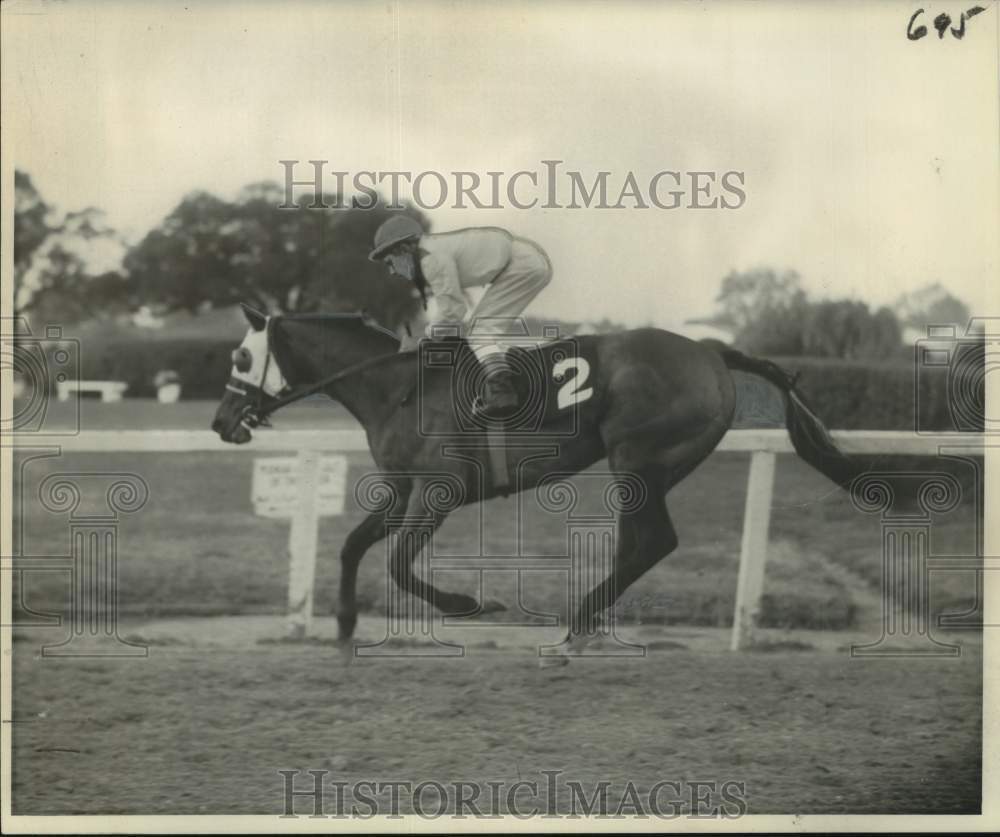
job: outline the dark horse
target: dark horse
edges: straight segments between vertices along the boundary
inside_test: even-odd
[[[678,540],[665,504],[665,494],[709,455],[732,425],[736,402],[733,369],[753,376],[784,400],[785,421],[797,454],[845,489],[859,469],[835,447],[824,426],[809,408],[790,377],[777,366],[732,350],[717,350],[666,331],[646,327],[614,334],[574,338],[541,359],[556,366],[548,409],[530,441],[553,440],[551,458],[527,457],[519,465],[514,492],[538,485],[549,473],[575,473],[606,457],[613,474],[643,481],[640,499],[619,513],[613,572],[586,596],[574,625],[588,625],[633,582],[677,547]],[[338,620],[341,640],[349,642],[356,624],[356,580],[359,563],[368,548],[386,536],[387,517],[415,522],[411,535],[396,538],[390,560],[391,577],[400,588],[427,601],[448,615],[466,615],[484,611],[472,596],[438,589],[412,571],[422,543],[416,529],[437,528],[454,507],[487,499],[498,492],[490,475],[490,457],[485,433],[471,433],[455,417],[450,379],[425,378],[418,394],[418,352],[398,353],[398,338],[360,314],[275,316],[269,318],[244,306],[251,327],[242,345],[233,353],[234,369],[212,426],[225,442],[246,443],[263,416],[307,393],[322,392],[343,404],[365,428],[371,453],[392,487],[392,507],[368,515],[348,536],[343,546]],[[444,473],[462,485],[451,508],[434,501],[428,489],[429,476]],[[464,457],[445,456],[449,441],[464,442]]]

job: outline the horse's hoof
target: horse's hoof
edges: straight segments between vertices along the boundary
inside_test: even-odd
[[[354,641],[352,637],[345,638],[341,637],[336,640],[335,646],[343,663],[349,665],[353,662],[354,656]]]
[[[495,599],[488,599],[483,602],[478,615],[507,611],[506,605],[502,601]]]
[[[472,617],[477,616],[481,612],[479,604],[475,598],[462,594],[455,594],[452,598],[441,603],[438,606],[444,613],[451,617],[459,618]]]

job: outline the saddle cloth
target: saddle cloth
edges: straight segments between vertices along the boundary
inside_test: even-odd
[[[507,361],[513,373],[520,406],[516,414],[502,423],[502,430],[509,435],[528,435],[542,432],[546,435],[563,435],[575,433],[582,416],[595,409],[598,396],[595,384],[598,368],[596,345],[592,337],[561,339],[532,346],[513,345],[506,349]],[[446,392],[460,432],[499,428],[499,423],[484,423],[476,406],[483,389],[484,371],[466,340],[456,338],[442,341],[422,340],[418,357],[418,397],[425,399],[427,404],[439,405]],[[432,435],[443,431],[438,423],[421,422],[421,430]]]

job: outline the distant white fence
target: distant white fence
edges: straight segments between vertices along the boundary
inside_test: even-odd
[[[729,431],[716,450],[752,453],[747,488],[731,647],[735,651],[748,644],[759,613],[767,553],[776,453],[795,453],[785,429],[744,429]],[[84,431],[75,436],[61,437],[58,443],[63,452],[244,452],[249,453],[300,452],[305,471],[316,465],[318,452],[369,452],[365,434],[359,430],[258,430],[251,444],[241,448],[222,442],[214,432],[193,430]],[[937,455],[944,448],[982,450],[984,438],[981,434],[956,433],[921,435],[903,431],[833,431],[831,435],[846,454]],[[293,581],[302,578],[310,589],[315,560],[318,517],[315,504],[305,498],[292,521],[290,544]],[[15,446],[38,446],[41,440],[29,434],[14,437]],[[308,611],[291,627],[301,634],[308,626]],[[296,595],[306,591],[311,602],[311,590],[295,590]],[[313,481],[305,479],[303,487]]]
[[[106,403],[121,401],[123,395],[128,388],[128,383],[119,381],[109,381],[77,380],[69,380],[56,382],[58,401],[67,401],[72,393],[97,392],[101,397],[101,401]]]

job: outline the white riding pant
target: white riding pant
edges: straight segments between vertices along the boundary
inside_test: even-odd
[[[512,328],[512,322],[549,283],[552,276],[551,262],[543,249],[530,240],[513,237],[511,260],[487,287],[483,295],[468,317],[471,327],[468,333],[469,343],[481,363],[491,356],[505,353],[503,341],[483,340],[491,336],[524,336]]]

